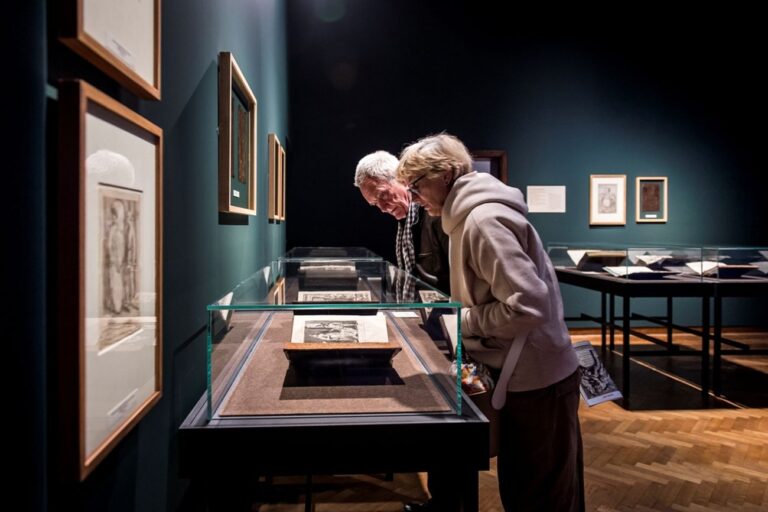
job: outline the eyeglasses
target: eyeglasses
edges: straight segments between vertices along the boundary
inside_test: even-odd
[[[411,194],[420,196],[421,195],[419,191],[416,187],[416,184],[425,177],[428,175],[424,174],[412,182],[408,185],[407,189]]]

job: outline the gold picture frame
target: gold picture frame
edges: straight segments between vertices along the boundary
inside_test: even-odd
[[[132,92],[145,99],[161,100],[161,0],[150,0],[146,2],[123,2],[116,0],[89,2],[82,0],[65,0],[59,3],[59,13],[61,21],[60,41]]]
[[[219,211],[224,213],[248,215],[257,215],[257,148],[256,144],[257,118],[257,100],[231,52],[220,52],[219,57],[219,190]]]
[[[636,223],[664,223],[668,221],[668,177],[653,176],[651,177],[636,177]]]
[[[286,221],[285,206],[286,188],[285,184],[286,166],[285,164],[286,160],[285,151],[276,134],[270,132],[268,135],[269,170],[268,187],[268,219],[277,222]]]
[[[614,174],[594,174],[590,176],[589,189],[589,225],[595,225],[617,226],[626,224],[626,175]]]
[[[83,480],[160,399],[162,392],[162,195],[163,130],[84,81],[62,81],[59,90],[59,146],[57,270],[57,344],[58,391],[56,416],[58,428],[57,452],[63,472],[70,477]]]

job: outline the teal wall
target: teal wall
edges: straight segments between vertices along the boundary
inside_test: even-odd
[[[592,35],[517,35],[508,53],[497,47],[490,52],[496,59],[499,86],[491,86],[491,96],[482,103],[496,105],[485,110],[483,121],[468,128],[474,143],[507,150],[510,184],[523,190],[530,185],[566,185],[568,211],[564,214],[530,214],[530,219],[546,243],[641,245],[751,245],[768,246],[768,206],[764,198],[768,177],[762,170],[767,162],[758,134],[764,132],[758,120],[768,113],[762,91],[767,80],[756,75],[755,59],[758,46],[753,33],[734,34],[728,42],[706,36],[705,30],[653,23],[654,41],[639,39],[644,28],[626,28],[626,34],[608,30],[609,48]],[[625,174],[627,178],[626,226],[589,226],[589,174]],[[669,221],[662,224],[635,223],[635,178],[639,176],[667,176],[669,180]],[[724,320],[728,325],[768,325],[766,297],[724,300]],[[599,312],[599,294],[561,285],[567,316]],[[701,325],[701,301],[690,299],[675,299],[675,320],[681,324]],[[634,299],[632,311],[661,316],[666,312],[665,300]],[[571,324],[594,328],[592,322]],[[617,313],[621,311],[621,300],[616,300]]]
[[[15,4],[6,19],[16,25],[10,72],[15,92],[2,119],[7,132],[17,133],[10,162],[17,172],[8,173],[10,190],[16,190],[3,205],[5,219],[18,219],[21,224],[4,223],[4,240],[13,241],[17,250],[4,255],[4,268],[14,270],[2,284],[6,295],[12,292],[14,323],[2,317],[12,339],[9,367],[20,374],[13,378],[21,392],[11,402],[14,448],[20,452],[11,459],[19,486],[14,492],[23,510],[159,511],[191,508],[189,483],[178,477],[177,428],[206,388],[205,306],[285,251],[285,225],[267,222],[267,132],[274,132],[284,141],[288,140],[287,65],[285,3],[279,0],[162,0],[162,101],[141,101],[57,41],[59,3],[40,0]],[[83,78],[164,129],[163,256],[163,398],[80,485],[63,482],[55,466],[51,448],[57,438],[53,413],[56,335],[53,322],[55,318],[56,218],[57,83],[60,78]],[[258,209],[255,217],[221,215],[218,211],[217,147],[217,58],[220,51],[232,51],[258,100],[257,152],[258,178]]]
[[[2,338],[6,347],[2,363],[9,387],[4,394],[8,421],[5,425],[7,460],[10,464],[9,478],[4,482],[6,498],[15,502],[14,507],[20,510],[45,510],[48,491],[46,472],[47,465],[45,364],[46,340],[46,291],[46,238],[47,224],[45,204],[46,190],[45,155],[45,92],[46,62],[44,2],[39,0],[9,4],[2,20],[22,24],[23,30],[3,26],[3,48],[15,48],[7,55],[6,64],[13,79],[7,80],[3,90],[7,96],[0,119],[4,133],[2,149],[6,159],[6,170],[3,174],[5,197],[0,203],[2,210],[2,289],[4,306],[1,317],[4,330]]]
[[[510,13],[489,2],[339,0],[335,2],[296,0],[289,3],[292,126],[294,171],[289,178],[289,205],[318,203],[324,196],[337,198],[320,208],[291,211],[293,223],[288,233],[288,245],[362,245],[393,259],[395,222],[366,204],[351,183],[357,161],[367,153],[381,148],[397,154],[406,144],[426,135],[445,130],[460,137],[470,149],[501,149],[507,152],[510,184],[525,191],[527,185],[566,185],[567,214],[531,214],[530,219],[546,243],[685,244],[768,244],[768,205],[766,201],[768,153],[764,150],[767,82],[761,68],[763,39],[758,18],[735,8],[695,14],[684,8],[665,7],[663,13],[650,8],[625,13],[578,7],[518,6]],[[590,228],[588,221],[589,174],[626,173],[628,180],[627,226]],[[669,177],[669,223],[636,225],[634,218],[634,177],[656,175]],[[765,322],[765,302],[728,300],[726,320],[735,324]],[[597,313],[598,297],[563,286],[568,317],[585,310]],[[679,321],[698,324],[699,308],[681,301]],[[660,311],[650,303],[644,311]]]

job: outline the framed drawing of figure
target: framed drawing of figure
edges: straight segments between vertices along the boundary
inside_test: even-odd
[[[120,0],[64,0],[58,3],[61,22],[61,41],[132,92],[143,98],[157,100],[161,98],[160,85],[161,31],[161,0],[148,0],[128,2]]]
[[[58,214],[58,331],[59,391],[57,416],[61,462],[68,474],[84,479],[92,470],[160,398],[162,378],[162,129],[83,81],[66,81],[60,87]]]
[[[225,213],[256,215],[256,157],[257,101],[237,63],[230,52],[220,52],[219,57],[219,211]]]
[[[589,206],[589,225],[626,225],[626,175],[590,175]]]
[[[667,177],[636,177],[636,222],[641,223],[663,223],[668,221],[668,181]]]

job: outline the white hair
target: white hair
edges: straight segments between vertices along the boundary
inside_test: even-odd
[[[362,158],[359,162],[356,169],[354,185],[359,188],[366,179],[373,179],[386,181],[390,181],[395,178],[395,174],[398,164],[398,159],[389,152],[380,150],[369,154]]]

